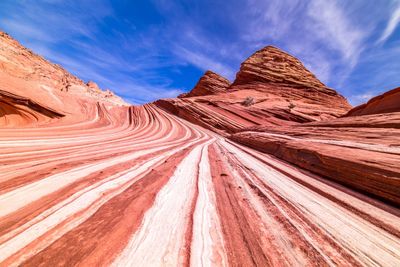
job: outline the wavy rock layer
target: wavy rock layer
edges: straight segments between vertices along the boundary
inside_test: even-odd
[[[346,119],[338,119],[331,122],[303,124],[290,127],[271,128],[255,127],[246,131],[232,135],[231,139],[264,152],[272,154],[286,161],[340,183],[397,205],[400,205],[400,113],[393,113],[384,117],[374,115],[359,117],[359,123]],[[398,127],[394,128],[387,124],[389,115],[391,123]]]
[[[281,266],[320,266],[334,263],[340,265],[370,265],[395,266],[400,264],[400,230],[397,211],[383,204],[378,205],[367,197],[362,197],[349,190],[266,155],[230,142],[199,127],[177,118],[151,105],[132,108],[106,108],[98,106],[96,114],[87,122],[62,126],[25,128],[23,132],[11,129],[0,129],[0,167],[2,175],[0,197],[0,260],[3,266],[18,265],[30,266],[47,265],[109,265],[126,266],[138,264],[145,266],[176,266],[180,264],[200,265]]]
[[[230,141],[217,134],[168,113],[153,104],[138,107],[118,105],[101,94],[92,94],[88,89],[98,90],[93,84],[81,85],[73,92],[74,85],[62,92],[55,86],[51,87],[51,78],[38,79],[36,75],[16,77],[3,70],[0,74],[2,105],[15,105],[8,110],[20,113],[18,118],[27,117],[21,110],[32,112],[41,119],[31,119],[13,124],[17,117],[6,117],[6,127],[0,127],[0,266],[246,266],[400,266],[400,239],[399,210],[273,157]],[[236,118],[231,122],[215,117],[223,104],[196,102],[195,97],[179,101],[194,109],[193,114],[198,114],[196,108],[201,107],[213,115],[208,118],[220,123],[221,127],[242,127],[262,123],[262,114],[257,113],[249,119],[249,112],[238,108],[232,112],[227,107],[223,116]],[[345,145],[394,155],[397,153],[388,136],[379,147],[368,146],[352,139]],[[323,139],[323,133],[316,132],[314,138]]]
[[[200,88],[209,88],[201,80],[209,80],[211,84],[217,84],[214,79],[206,79],[207,75],[201,78],[197,86],[188,94],[180,95],[178,99],[165,99],[156,101],[156,105],[190,121],[224,135],[236,132],[250,126],[269,125],[269,126],[286,125],[332,119],[346,114],[351,108],[346,99],[334,90],[327,87],[316,78],[312,73],[308,71],[298,59],[274,47],[268,46],[251,56],[243,63],[234,83],[223,92],[229,81],[223,82],[223,88],[216,94]]]

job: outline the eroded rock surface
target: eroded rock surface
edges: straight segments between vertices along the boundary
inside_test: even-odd
[[[337,119],[329,122],[301,124],[290,127],[254,127],[240,133],[232,135],[231,139],[263,152],[271,154],[288,162],[337,182],[400,206],[400,113],[391,113],[384,116],[376,115],[357,117],[358,121],[353,121],[348,118]]]
[[[232,86],[258,83],[267,84],[273,84],[291,87],[312,88],[326,90],[326,86],[316,78],[314,74],[307,70],[299,60],[278,48],[272,46],[268,46],[252,54],[249,58],[242,63],[239,71]]]
[[[76,119],[80,118],[86,105],[92,105],[98,102],[101,103],[115,105],[129,105],[111,92],[103,91],[93,82],[86,84],[78,78],[74,76],[57,64],[53,64],[24,47],[4,32],[0,32],[0,92],[8,92],[9,96],[2,93],[0,104],[0,110],[1,118],[0,122],[3,127],[8,125],[11,127],[28,125],[31,123],[47,123],[51,120],[52,116],[48,116],[48,112],[43,113],[41,112],[47,110],[56,111],[60,114],[76,114]],[[68,120],[74,118],[70,117],[64,119]],[[39,110],[32,107],[40,107]]]
[[[332,89],[328,88],[303,66],[299,60],[274,47],[268,46],[249,57],[242,65],[233,84],[224,92],[211,95],[197,94],[197,97],[186,98],[190,93],[177,99],[164,99],[156,102],[160,107],[165,108],[177,115],[217,132],[221,134],[233,133],[249,126],[262,125],[286,125],[331,119],[344,115],[351,107],[345,98]]]

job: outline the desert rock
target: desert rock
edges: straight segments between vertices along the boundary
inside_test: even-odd
[[[188,93],[180,95],[179,99],[180,98],[190,97],[197,96],[202,96],[215,94],[223,92],[225,92],[230,85],[230,81],[225,78],[209,70],[204,73],[204,74],[199,80],[194,88]]]

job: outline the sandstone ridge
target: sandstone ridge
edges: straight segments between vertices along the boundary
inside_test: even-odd
[[[355,116],[375,114],[384,113],[396,112],[400,112],[400,87],[399,87],[386,92],[383,94],[372,98],[366,103],[356,107],[349,111],[345,116]]]

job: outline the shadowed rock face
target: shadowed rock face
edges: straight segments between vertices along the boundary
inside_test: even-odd
[[[347,109],[332,100],[339,99],[333,93],[327,102],[325,89],[261,83],[237,85],[215,94],[159,101],[156,105],[131,106],[121,105],[109,90],[105,92],[92,82],[85,84],[64,70],[23,49],[17,42],[6,36],[0,42],[0,266],[277,266],[400,266],[400,210],[368,196],[372,194],[392,203],[399,203],[399,112],[333,119]],[[355,188],[367,194],[363,195],[348,188]],[[213,129],[214,133],[198,125]]]
[[[375,97],[370,100],[366,103],[356,107],[349,111],[345,116],[357,116],[374,114],[385,113],[396,112],[400,112],[400,86],[383,94]]]
[[[183,94],[177,97],[181,98],[199,96],[213,95],[214,94],[226,92],[227,89],[230,85],[230,81],[225,78],[211,71],[207,71],[199,80],[195,87],[188,93]]]

